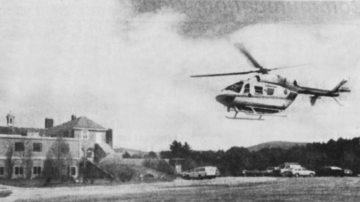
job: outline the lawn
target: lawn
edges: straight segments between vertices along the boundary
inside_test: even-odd
[[[84,202],[113,201],[337,201],[360,201],[360,178],[353,177],[345,178],[316,178],[280,178],[274,181],[260,182],[251,182],[232,184],[220,184],[208,183],[200,184],[196,183],[185,186],[178,186],[158,187],[153,189],[152,191],[129,194],[113,194],[89,196],[84,195],[74,196],[68,196],[53,198],[49,198],[29,200],[17,200],[17,202],[23,202],[28,201],[32,202],[39,201],[59,201],[66,202],[71,201]],[[152,183],[146,186],[154,186]]]

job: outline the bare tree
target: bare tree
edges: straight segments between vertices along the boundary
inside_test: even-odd
[[[72,158],[69,145],[63,138],[60,137],[56,139],[56,140],[53,144],[49,150],[47,154],[47,157],[44,164],[44,175],[48,181],[46,182],[50,182],[53,177],[62,179],[62,177],[69,174],[67,171],[69,166],[72,164]]]
[[[27,140],[24,142],[24,146],[23,150],[17,151],[15,152],[16,156],[17,156],[20,158],[22,167],[25,168],[25,172],[22,173],[22,177],[24,178],[25,177],[29,179],[30,179],[32,174],[33,160],[32,161],[33,151],[32,142],[31,140]]]

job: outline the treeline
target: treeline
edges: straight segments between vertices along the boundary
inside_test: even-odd
[[[221,150],[217,151],[193,151],[187,143],[183,144],[180,142],[174,141],[170,146],[170,151],[162,151],[160,154],[161,158],[172,159],[177,159],[170,161],[171,165],[177,163],[182,165],[182,169],[185,170],[200,166],[207,166],[209,165],[218,167],[222,175],[229,176],[240,176],[243,170],[263,170],[271,166],[277,166],[285,162],[297,162],[309,169],[316,170],[323,166],[338,166],[342,168],[350,169],[356,173],[360,173],[360,138],[346,139],[339,138],[337,141],[331,140],[326,143],[310,143],[303,146],[296,146],[289,149],[273,148],[267,148],[251,152],[247,149],[242,147],[233,147],[225,151]]]

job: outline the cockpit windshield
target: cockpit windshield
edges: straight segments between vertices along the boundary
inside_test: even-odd
[[[241,82],[239,82],[225,88],[225,90],[228,90],[233,91],[237,93],[241,93],[240,92],[244,83],[242,80]]]

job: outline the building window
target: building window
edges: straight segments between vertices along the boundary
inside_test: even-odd
[[[15,152],[19,152],[24,151],[24,143],[22,142],[15,142]]]
[[[42,143],[33,143],[33,151],[36,152],[42,152]]]
[[[75,134],[74,136],[75,131],[73,130],[71,130],[69,138],[70,137],[71,138],[75,138]]]
[[[274,93],[274,89],[272,88],[267,88],[267,95],[273,95]]]
[[[83,139],[89,139],[89,132],[87,130],[83,130],[82,133],[83,133],[82,137],[83,135]]]
[[[0,167],[0,176],[3,176],[4,174],[4,167]]]
[[[75,168],[74,166],[70,168],[70,175],[72,176],[76,176],[76,166]]]
[[[63,133],[63,137],[66,138],[70,137],[69,136],[69,131],[64,131]]]
[[[15,167],[15,175],[23,175],[23,167]]]
[[[254,89],[255,87],[255,94],[260,95],[262,95],[263,91],[263,88],[259,86],[255,86]]]
[[[40,175],[41,173],[41,167],[39,166],[35,166],[37,167],[33,167],[33,174],[36,175]]]

